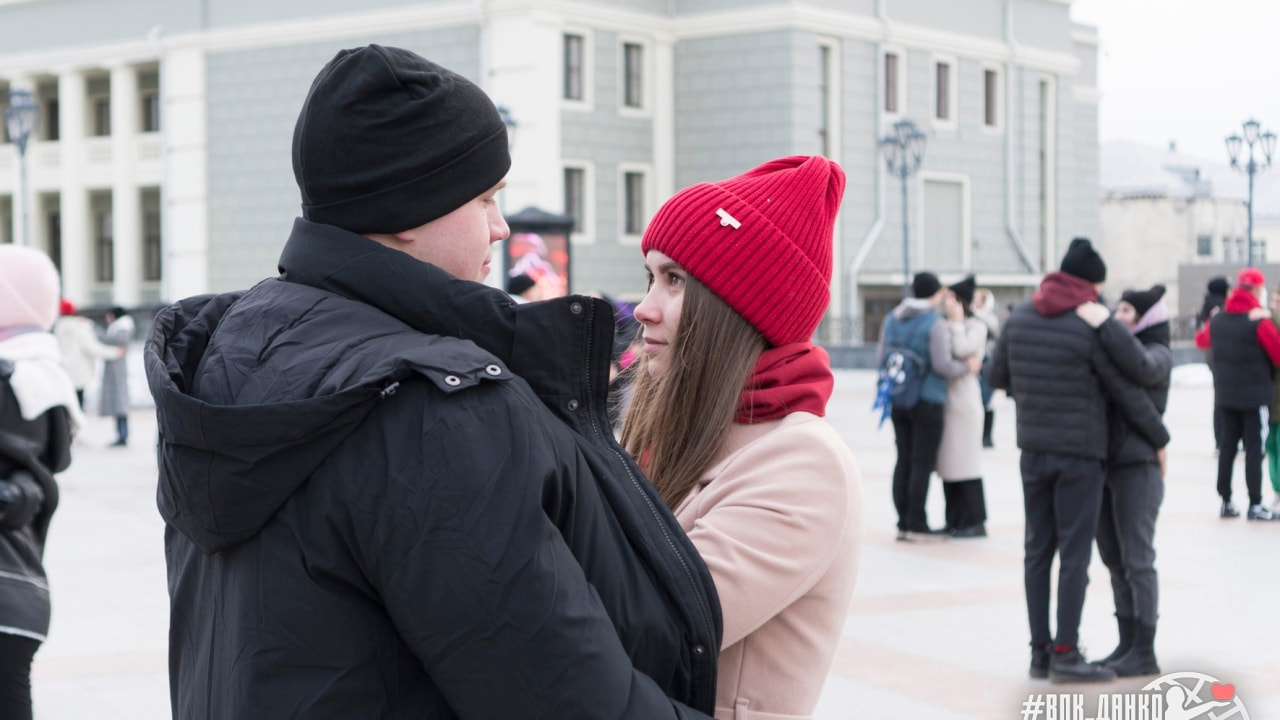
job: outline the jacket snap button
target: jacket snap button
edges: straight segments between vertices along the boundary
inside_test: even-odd
[[[461,384],[461,380],[458,376],[454,375],[448,375],[444,377],[444,381],[447,385],[455,387]]]
[[[694,646],[693,651],[695,655],[701,656],[705,654],[705,647],[699,644]]]
[[[580,404],[578,400],[574,399],[570,399],[567,403],[567,408],[571,411],[576,411],[579,407]]]
[[[570,304],[570,309],[573,314],[581,314],[583,310],[583,305],[579,302],[574,302]]]
[[[501,375],[502,371],[500,367],[495,364],[491,364],[486,367],[486,372],[491,376],[497,376]]]

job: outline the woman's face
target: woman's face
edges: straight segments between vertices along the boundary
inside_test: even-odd
[[[647,370],[651,377],[658,378],[670,368],[672,347],[679,324],[687,280],[689,276],[688,272],[666,255],[656,250],[649,250],[645,257],[645,267],[648,278],[648,291],[641,303],[635,308],[634,315],[643,328],[643,352],[647,359]]]
[[[1117,304],[1114,315],[1116,319],[1125,326],[1131,328],[1135,325],[1138,319],[1136,308],[1126,301],[1121,301]]]

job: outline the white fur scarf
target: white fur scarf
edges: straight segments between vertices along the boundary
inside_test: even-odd
[[[0,358],[12,361],[15,368],[9,381],[24,419],[33,420],[53,407],[65,406],[69,413],[73,432],[84,426],[84,416],[80,409],[73,384],[60,362],[60,350],[55,336],[47,332],[34,331],[17,334],[0,341]]]

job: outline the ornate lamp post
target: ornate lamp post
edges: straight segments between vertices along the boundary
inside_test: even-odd
[[[19,178],[17,202],[21,207],[21,219],[19,245],[29,245],[28,234],[26,176],[25,153],[28,140],[35,127],[38,114],[38,107],[31,92],[25,89],[10,88],[8,97],[9,105],[5,112],[5,119],[8,135],[18,150]]]
[[[878,143],[887,163],[888,171],[901,180],[903,227],[902,237],[904,278],[903,283],[903,298],[909,297],[911,278],[910,271],[908,229],[908,180],[920,167],[923,158],[927,137],[912,120],[904,118],[894,123],[893,133],[882,138]]]
[[[1260,125],[1254,118],[1243,123],[1243,136],[1233,134],[1225,139],[1232,168],[1246,173],[1249,179],[1247,213],[1248,220],[1247,243],[1247,266],[1251,267],[1254,263],[1253,217],[1254,176],[1270,167],[1276,144],[1276,135],[1269,131],[1260,134]],[[1240,156],[1243,144],[1248,146],[1248,158],[1246,163]],[[1260,150],[1263,157],[1261,161],[1255,160],[1255,145]]]

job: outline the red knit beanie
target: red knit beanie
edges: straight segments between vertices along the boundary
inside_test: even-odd
[[[792,156],[772,160],[733,178],[711,183],[700,183],[684,189],[665,202],[648,225],[641,244],[642,254],[656,249],[673,259],[751,323],[774,346],[811,339],[830,301],[834,223],[845,185],[845,176],[838,164],[821,156]]]

